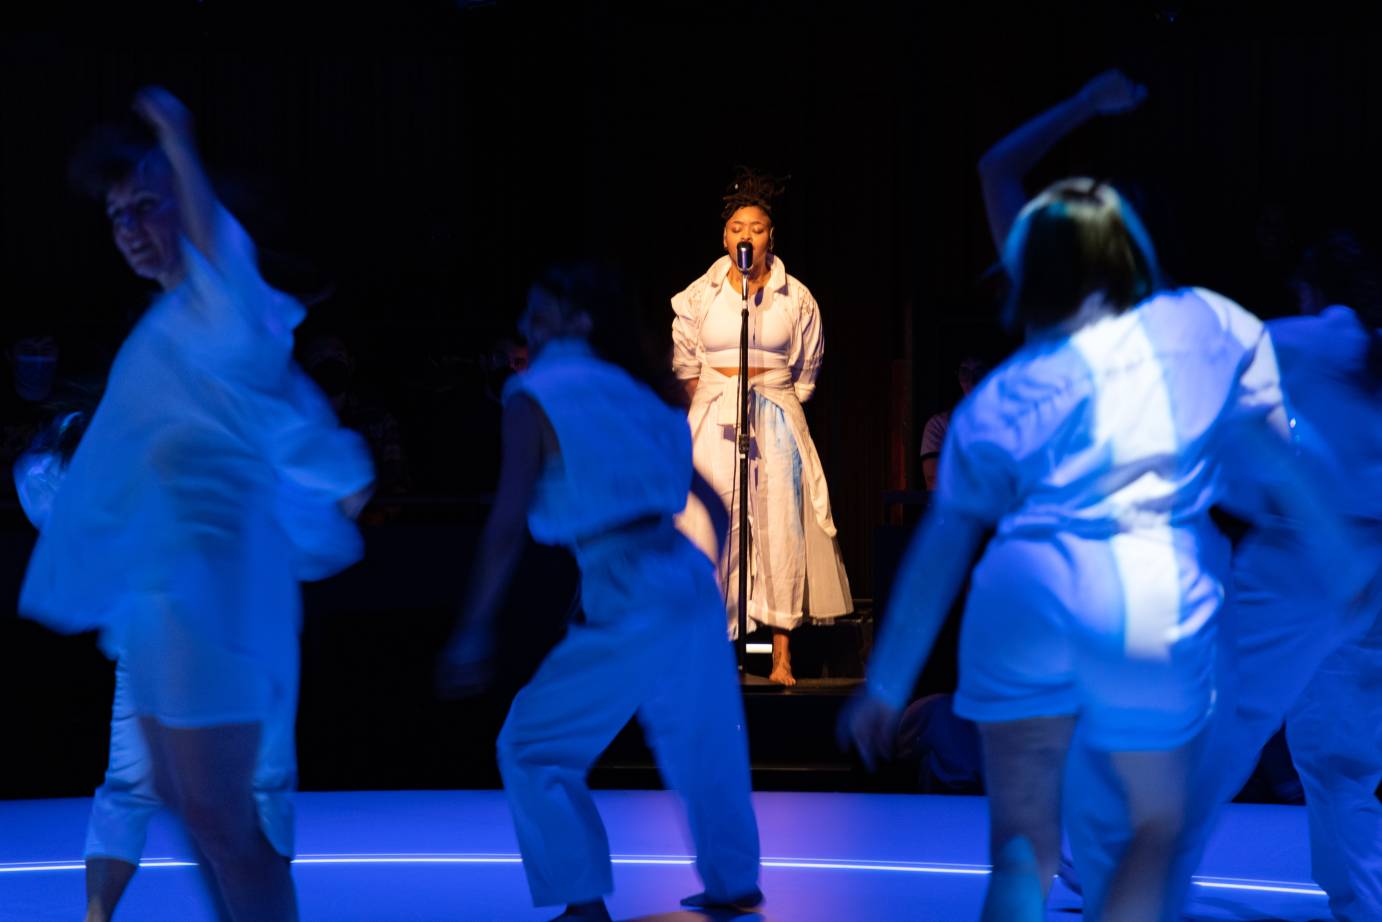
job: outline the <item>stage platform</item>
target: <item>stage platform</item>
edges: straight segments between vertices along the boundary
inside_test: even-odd
[[[731,918],[747,922],[830,922],[903,919],[915,922],[966,922],[977,917],[988,870],[985,864],[986,801],[976,797],[872,794],[764,793],[754,795],[762,832],[764,905],[759,913],[711,916],[678,910],[678,898],[698,890],[675,797],[659,791],[601,791],[596,794],[615,856],[616,890],[609,903],[614,918],[631,922],[687,922]],[[302,793],[299,799],[297,881],[304,922],[539,922],[557,913],[531,907],[503,794],[497,791]],[[1194,889],[1193,919],[1304,921],[1329,917],[1324,897],[1309,880],[1304,810],[1294,807],[1232,804],[1210,848]],[[88,799],[0,801],[0,921],[43,922],[80,918],[83,896],[81,849]],[[174,824],[159,816],[151,831],[144,868],[136,877],[116,919],[128,922],[198,922],[210,919],[199,891],[199,879]],[[1077,920],[1078,900],[1058,885],[1047,920]]]

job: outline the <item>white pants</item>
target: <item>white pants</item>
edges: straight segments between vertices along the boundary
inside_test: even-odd
[[[144,849],[148,825],[154,813],[165,806],[155,791],[153,764],[130,693],[128,673],[123,659],[117,659],[108,764],[103,783],[94,793],[84,856],[116,859],[138,865]],[[294,673],[288,693],[277,697],[261,728],[260,749],[252,784],[261,828],[274,849],[287,858],[294,854],[293,792],[296,786],[295,730],[297,677]]]
[[[1293,759],[1306,791],[1313,877],[1329,896],[1330,909],[1339,922],[1382,920],[1382,808],[1376,793],[1382,780],[1382,620],[1368,634],[1337,649],[1323,663],[1287,717],[1286,728]]]
[[[1332,913],[1342,922],[1382,919],[1382,813],[1375,792],[1382,777],[1382,620],[1371,624],[1328,603],[1329,592],[1307,568],[1305,552],[1291,535],[1280,532],[1255,533],[1241,546],[1234,568],[1234,599],[1221,620],[1220,686],[1214,722],[1198,742],[1200,763],[1184,841],[1170,874],[1176,907],[1183,903],[1221,805],[1236,794],[1253,770],[1262,747],[1285,721],[1293,758],[1306,791],[1314,878],[1329,895]],[[1098,920],[1109,879],[1129,836],[1116,781],[1105,758],[1077,736],[1068,761],[1064,812],[1071,846],[1084,894],[1086,918]]]
[[[726,898],[746,895],[757,888],[759,848],[756,820],[752,811],[744,717],[732,651],[724,636],[724,607],[715,586],[712,564],[668,523],[649,533],[611,539],[593,555],[579,553],[585,621],[574,625],[515,698],[498,740],[498,758],[535,906],[599,900],[613,889],[608,839],[585,782],[592,764],[632,716],[638,716],[665,782],[680,794],[686,806],[700,876],[710,896]]]
[[[753,624],[791,630],[801,625],[805,604],[807,575],[806,516],[815,514],[807,507],[803,491],[802,457],[783,410],[754,390],[751,395],[749,478],[749,528],[748,617]],[[692,440],[696,468],[719,495],[730,513],[730,533],[718,556],[718,572],[726,604],[731,639],[738,636],[739,531],[738,462],[734,427],[718,423],[720,403],[736,401],[738,391],[722,393],[710,406]],[[715,559],[715,535],[705,514],[687,513],[680,524],[710,558]]]

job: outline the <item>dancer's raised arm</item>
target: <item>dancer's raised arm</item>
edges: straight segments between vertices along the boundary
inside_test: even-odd
[[[216,214],[219,204],[201,161],[195,142],[192,113],[182,102],[162,87],[151,86],[139,90],[133,103],[136,113],[149,124],[172,168],[184,234],[199,251],[215,264],[219,264],[215,238]]]
[[[1146,100],[1147,88],[1134,82],[1118,69],[1103,72],[1092,79],[1077,93],[1026,122],[992,146],[980,159],[978,167],[990,232],[1000,256],[1016,217],[1029,198],[1023,186],[1024,177],[1039,160],[1062,139],[1087,122],[1100,115],[1114,115],[1130,111]]]

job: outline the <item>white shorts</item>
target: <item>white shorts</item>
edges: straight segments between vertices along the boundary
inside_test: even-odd
[[[277,709],[275,702],[286,693],[283,673],[289,671],[297,655],[296,623],[287,625],[283,643],[290,646],[269,656],[263,650],[238,649],[197,622],[195,615],[163,594],[143,593],[119,622],[115,645],[128,670],[130,699],[136,713],[154,718],[166,727],[183,729],[262,722]],[[215,617],[213,612],[203,612],[204,617]]]
[[[1159,532],[1119,534],[1107,539],[1080,538],[1063,533],[1038,538],[996,537],[974,572],[964,618],[960,648],[960,685],[955,701],[956,714],[978,722],[999,722],[1047,716],[1078,716],[1093,747],[1107,751],[1175,749],[1193,739],[1207,723],[1215,702],[1215,619],[1223,603],[1222,567],[1226,565],[1226,545],[1216,531],[1167,530]]]

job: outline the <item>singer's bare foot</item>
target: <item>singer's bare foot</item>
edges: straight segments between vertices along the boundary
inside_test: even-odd
[[[769,676],[769,680],[790,688],[796,684],[796,680],[792,672],[789,645],[789,633],[781,630],[774,630],[772,637],[772,668]]]

